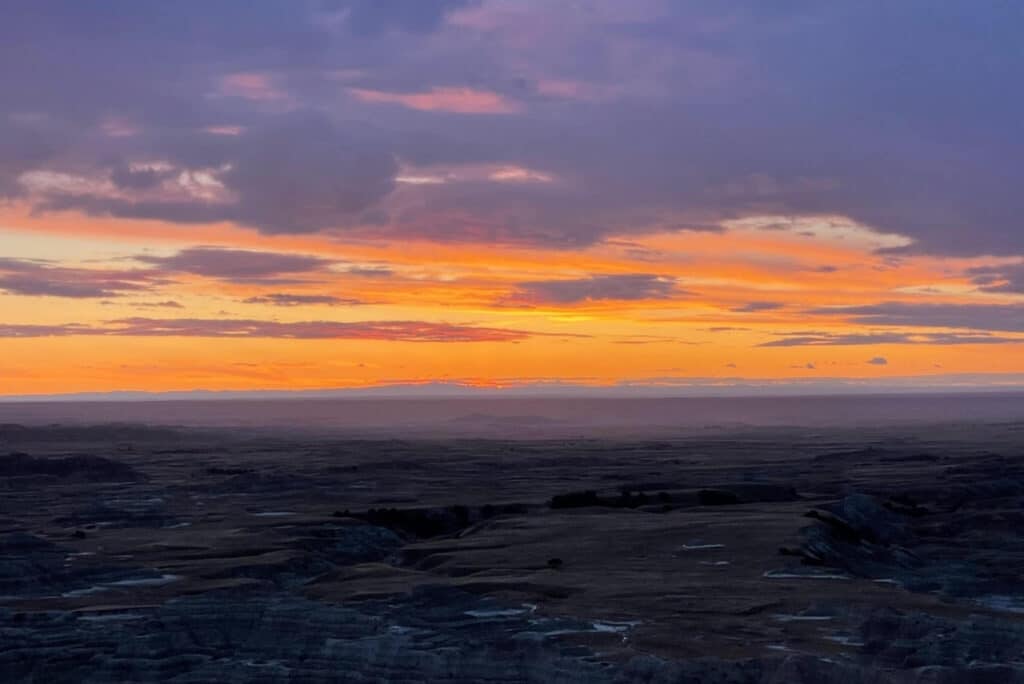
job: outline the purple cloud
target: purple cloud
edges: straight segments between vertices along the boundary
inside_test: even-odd
[[[358,305],[364,303],[360,300],[349,298],[341,298],[329,295],[296,294],[292,293],[273,293],[246,298],[243,303],[249,304],[262,304],[280,306],[323,305]]]
[[[795,335],[759,344],[758,347],[851,346],[890,344],[923,344],[946,345],[1024,343],[1024,338],[1017,338],[984,334],[940,333],[850,333],[843,334],[815,333],[804,335]],[[876,363],[874,359],[869,363]]]
[[[143,302],[134,304],[134,306],[146,308],[184,309],[185,308],[182,304],[174,300],[164,300],[166,301],[150,302]]]
[[[218,171],[190,165],[190,160],[177,160],[179,164],[164,173],[126,172],[117,166],[109,177],[122,190],[144,191],[163,179],[199,172],[210,178],[224,197],[218,200],[203,197],[167,198],[148,196],[100,195],[83,191],[56,190],[36,198],[39,211],[79,210],[92,215],[161,220],[178,223],[199,223],[229,221],[253,227],[267,234],[307,233],[340,228],[359,223],[359,214],[392,192],[398,167],[393,153],[370,137],[341,131],[330,119],[316,113],[289,113],[266,123],[218,145],[202,145],[194,151],[200,156],[192,164],[216,160]],[[168,155],[189,153],[185,150],[168,150]]]
[[[528,2],[502,12],[490,2],[403,0],[223,0],[200,17],[185,3],[18,1],[0,25],[0,196],[20,198],[38,211],[61,208],[177,222],[231,221],[269,233],[355,230],[370,236],[513,242],[573,248],[615,235],[659,229],[720,229],[724,220],[754,215],[842,215],[916,240],[911,249],[947,254],[1024,255],[1020,166],[1024,93],[1006,86],[1024,78],[1017,3],[897,2],[769,3],[747,0],[732,3],[598,0],[582,4]],[[523,105],[518,112],[495,119],[367,104],[348,92],[420,93],[479,90]],[[397,160],[417,168],[485,164],[541,170],[564,183],[440,183],[396,190]],[[116,186],[117,193],[27,188],[21,178],[27,170],[72,173]],[[158,193],[158,185],[199,172],[219,185],[222,197]],[[279,96],[268,100],[226,92],[218,85],[239,74],[253,75]],[[168,172],[138,171],[138,162],[166,161]],[[530,51],[516,50],[526,30]],[[555,24],[559,32],[528,30]]]
[[[518,284],[515,291],[505,299],[505,303],[525,305],[558,304],[570,304],[601,301],[626,301],[650,299],[669,299],[686,294],[678,288],[674,278],[650,274],[617,274],[615,275],[598,275],[577,279],[528,281]]]
[[[514,341],[532,337],[531,333],[507,329],[467,326],[415,321],[387,321],[341,322],[319,321],[285,323],[281,322],[246,319],[154,319],[137,317],[113,320],[103,334],[125,336],[181,336],[200,337],[318,339],[367,339],[401,341],[430,342]]]
[[[420,0],[329,0],[324,3],[330,9],[343,12],[348,26],[353,33],[371,35],[375,36],[390,30],[397,30],[415,33],[425,33],[437,29],[447,14],[457,9],[476,4],[480,0],[431,0],[427,2]]]
[[[325,321],[283,322],[248,319],[205,319],[183,318],[159,319],[140,317],[132,317],[109,321],[101,325],[66,324],[62,325],[0,325],[0,337],[110,336],[160,337],[251,338],[316,339],[354,339],[409,342],[514,342],[545,334],[503,328],[481,327],[418,321],[381,321],[339,322]]]
[[[301,233],[341,227],[354,221],[356,213],[373,205],[392,191],[398,166],[392,154],[362,137],[343,133],[330,121],[318,115],[293,117],[283,122],[253,132],[242,139],[238,155],[231,170],[224,174],[225,185],[239,195],[238,205],[229,212],[232,218],[270,233]]]
[[[6,324],[0,323],[0,338],[22,338],[55,337],[77,335],[88,335],[95,334],[93,328],[89,326],[74,324],[42,325],[22,324]]]
[[[840,316],[863,325],[876,326],[926,327],[955,328],[1009,332],[1024,332],[1024,305],[1018,304],[943,304],[892,302],[870,305],[846,307],[829,307],[810,310],[810,314]]]
[[[114,297],[134,292],[146,291],[166,281],[157,274],[144,270],[91,269],[63,267],[48,261],[30,260],[10,258],[0,258],[0,290],[9,294],[29,296],[46,296],[70,298],[85,298]]]
[[[138,255],[134,259],[149,264],[164,272],[173,273],[184,273],[240,283],[267,282],[279,282],[282,277],[290,277],[318,272],[329,266],[333,262],[316,256],[210,247],[195,247],[182,250],[171,256]]]
[[[379,278],[388,277],[394,274],[393,270],[387,267],[367,267],[353,266],[345,269],[345,272],[354,276],[372,278]]]
[[[763,301],[754,301],[741,306],[730,309],[732,312],[741,313],[752,313],[776,310],[781,308],[785,305],[779,302]]]
[[[978,267],[967,270],[969,275],[973,276],[972,280],[981,290],[986,292],[1024,294],[1024,262],[1009,265],[988,267]]]
[[[111,181],[119,188],[130,190],[144,190],[154,187],[172,175],[171,171],[150,169],[133,170],[121,160],[112,167],[110,174]]]

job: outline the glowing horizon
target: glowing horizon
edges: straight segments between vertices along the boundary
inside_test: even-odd
[[[921,92],[878,93],[872,70],[846,74],[845,91],[833,92],[829,78],[861,54],[827,54],[833,71],[821,74],[788,53],[786,44],[819,45],[804,22],[813,7],[763,18],[749,6],[725,16],[712,9],[678,12],[672,2],[588,3],[588,12],[530,2],[363,3],[355,0],[324,5],[260,3],[243,27],[278,49],[264,51],[229,40],[237,13],[190,18],[206,39],[160,30],[144,10],[97,9],[93,24],[63,21],[88,10],[67,5],[16,16],[4,41],[25,51],[24,64],[55,69],[51,82],[98,84],[56,95],[14,63],[1,72],[8,94],[0,114],[0,395],[122,391],[299,390],[442,382],[498,388],[533,383],[569,383],[597,387],[840,379],[881,385],[899,378],[922,378],[932,385],[970,375],[979,387],[1024,386],[1024,232],[1019,230],[1016,156],[999,126],[1016,126],[1019,95],[994,105],[1005,74],[961,55],[967,81],[910,64],[937,81],[922,80]],[[55,66],[29,45],[40,26],[54,26],[64,40],[49,50],[85,49],[80,63]],[[927,106],[933,94],[972,88],[967,105],[941,116]],[[123,60],[132,53],[175,54],[184,46],[195,50],[173,69]],[[561,40],[600,52],[600,66],[567,64],[559,57]],[[820,10],[818,32],[853,31],[847,17]],[[754,53],[734,41],[754,34],[768,41]],[[114,41],[120,59],[94,46],[96,34]],[[882,35],[879,60],[902,59]],[[808,102],[820,107],[818,119],[806,119]],[[667,43],[658,25],[677,31]],[[913,20],[894,9],[893,22]]]

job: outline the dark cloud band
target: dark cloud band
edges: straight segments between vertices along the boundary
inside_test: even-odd
[[[0,337],[10,338],[84,336],[176,337],[225,338],[239,339],[252,338],[274,338],[316,340],[335,339],[452,343],[467,342],[513,342],[535,337],[538,333],[500,328],[466,326],[422,321],[387,321],[335,322],[327,321],[283,322],[247,319],[159,319],[140,317],[113,320],[101,325],[32,325],[0,324]]]

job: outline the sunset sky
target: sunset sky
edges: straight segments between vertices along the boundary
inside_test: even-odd
[[[304,389],[446,382],[504,388],[565,383],[598,387],[845,383],[861,386],[1024,387],[1024,41],[1024,4],[1015,2],[679,0],[257,0],[192,2],[10,0],[0,16],[0,395],[114,391]]]

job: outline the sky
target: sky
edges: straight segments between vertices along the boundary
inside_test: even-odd
[[[494,388],[582,386],[666,388],[837,383],[884,387],[910,382],[936,387],[1024,387],[1024,89],[1024,3],[963,0],[779,0],[228,0],[196,2],[8,0],[0,18],[0,395],[125,391],[282,390],[440,384]]]

